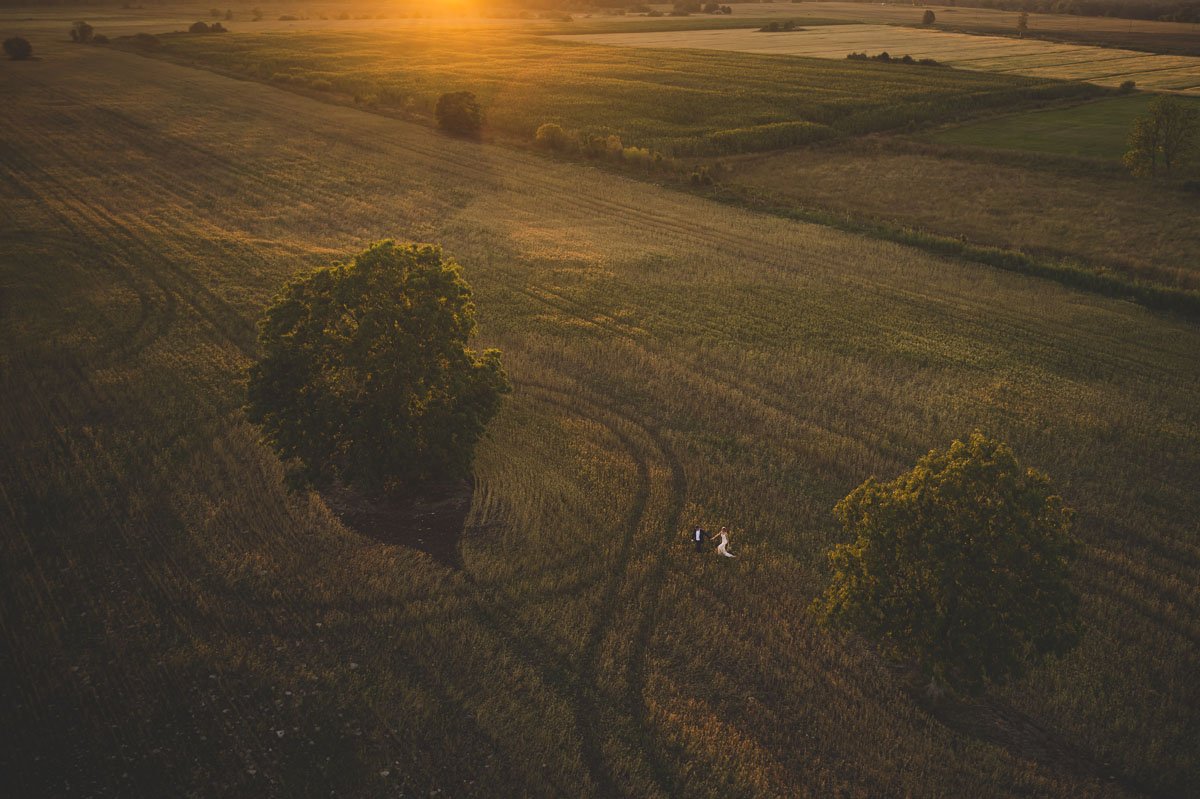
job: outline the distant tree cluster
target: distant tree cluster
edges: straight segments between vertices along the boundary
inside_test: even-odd
[[[884,52],[871,56],[864,52],[859,52],[851,53],[846,56],[847,60],[868,61],[875,61],[885,63],[895,63],[915,65],[942,67],[947,66],[943,63],[931,58],[914,59],[911,55],[906,54],[900,57],[892,57],[888,52]]]
[[[648,170],[678,170],[679,162],[657,151],[644,147],[624,145],[620,136],[615,134],[603,135],[567,130],[557,123],[545,123],[536,130],[534,143],[537,147],[562,153],[580,155],[590,158],[601,158],[621,162]]]
[[[33,54],[33,50],[32,46],[28,40],[19,36],[14,36],[5,40],[3,44],[3,50],[8,57],[13,60],[25,60],[31,58]]]
[[[221,33],[228,32],[226,28],[219,22],[215,22],[210,25],[202,21],[197,21],[189,27],[188,32],[192,34],[198,34]]]
[[[788,20],[786,21],[772,21],[759,29],[759,32],[790,32],[804,29],[798,28],[794,20]]]

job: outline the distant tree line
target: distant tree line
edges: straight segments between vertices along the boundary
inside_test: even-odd
[[[1200,2],[1193,0],[959,0],[959,5],[991,9],[1086,16],[1099,16],[1129,19],[1185,22],[1200,22]]]

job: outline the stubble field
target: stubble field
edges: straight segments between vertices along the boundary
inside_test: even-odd
[[[1200,335],[1193,323],[1068,288],[822,228],[744,212],[574,164],[441,137],[428,129],[254,84],[108,50],[46,47],[43,62],[5,66],[0,98],[23,112],[0,121],[3,361],[0,373],[3,539],[4,771],[25,795],[257,793],[638,796],[1122,796],[1187,794],[1196,783],[1197,630]],[[317,495],[294,495],[240,413],[240,375],[254,353],[254,319],[284,279],[388,236],[442,242],[475,286],[485,342],[501,347],[517,389],[483,445],[460,569],[346,528]],[[805,608],[823,581],[822,552],[837,538],[829,508],[868,475],[888,476],[975,426],[1010,442],[1024,459],[1049,473],[1079,512],[1086,635],[1078,651],[983,701],[930,707],[864,646],[817,630]],[[690,555],[680,535],[690,522],[734,527],[737,562]]]
[[[840,59],[853,52],[888,53],[894,56],[908,54],[917,59],[931,58],[955,68],[1064,80],[1078,80],[1114,88],[1131,79],[1142,89],[1200,95],[1200,58],[1193,56],[1161,55],[1116,49],[1056,43],[1038,40],[964,34],[923,28],[865,24],[821,27],[788,32],[768,33],[752,29],[608,33],[563,37],[572,40],[604,45],[666,49],[681,48]]]

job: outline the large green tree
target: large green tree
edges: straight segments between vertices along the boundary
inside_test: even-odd
[[[910,470],[887,484],[868,479],[838,504],[834,512],[852,541],[834,546],[829,555],[833,579],[813,607],[824,622],[859,632],[880,644],[887,655],[918,666],[932,684],[974,691],[1020,674],[1029,661],[1043,654],[1065,652],[1078,640],[1077,597],[1068,583],[1069,564],[1078,547],[1070,532],[1071,513],[1043,474],[1021,465],[1007,446],[976,432],[965,442],[955,440],[947,450],[929,452]]]
[[[1194,107],[1186,105],[1175,97],[1159,96],[1151,104],[1146,114],[1137,118],[1130,136],[1129,147],[1123,158],[1124,165],[1136,175],[1155,175],[1161,172],[1169,174],[1185,161],[1200,134],[1200,112]]]
[[[356,256],[351,262],[323,268],[287,283],[260,323],[261,358],[249,371],[247,411],[282,457],[299,463],[301,474],[314,483],[337,481],[370,493],[412,490],[430,482],[460,479],[469,473],[475,446],[509,386],[496,349],[477,354],[466,346],[476,327],[471,292],[456,263],[444,257],[439,247],[383,241]]]

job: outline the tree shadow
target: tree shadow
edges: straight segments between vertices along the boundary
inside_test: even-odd
[[[321,493],[328,507],[348,529],[380,543],[406,547],[424,552],[442,564],[460,571],[462,564],[459,542],[464,533],[476,486],[473,480],[428,486],[419,493],[382,496],[366,496],[342,487],[328,489]]]
[[[1000,698],[989,696],[972,697],[948,694],[932,699],[924,689],[909,686],[909,694],[913,701],[941,724],[959,734],[1002,748],[1016,758],[1035,763],[1052,771],[1075,778],[1113,784],[1136,796],[1158,796],[1153,788],[1122,772],[1114,764],[1104,763]]]

